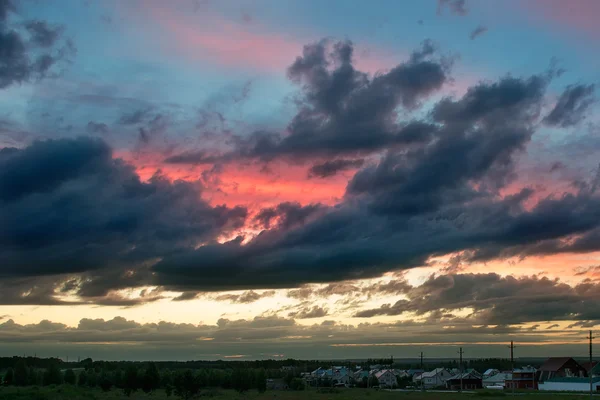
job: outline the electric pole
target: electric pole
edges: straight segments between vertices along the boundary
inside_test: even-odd
[[[463,358],[462,360],[463,352],[462,347],[460,347],[459,352],[459,361],[460,379],[460,390],[458,391],[462,392],[463,390]]]
[[[588,375],[589,375],[590,393],[590,399],[594,398],[593,397],[593,380],[592,373],[593,365],[592,346],[592,342],[594,338],[592,334],[592,330],[590,330],[587,339],[589,339],[589,363],[590,367]]]
[[[511,384],[512,394],[513,398],[515,394],[515,382],[514,369],[515,371],[514,364],[514,343],[515,342],[511,341],[509,346],[510,350],[511,371]]]
[[[423,352],[420,352],[420,368],[422,372],[421,373],[420,379],[421,381],[421,390],[424,391],[424,387],[423,376],[424,372],[423,359]]]

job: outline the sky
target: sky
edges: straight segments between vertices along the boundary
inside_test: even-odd
[[[418,357],[456,357],[458,345],[465,349],[465,357],[508,357],[507,342],[517,342],[516,357],[586,356],[585,335],[600,325],[600,109],[597,96],[600,72],[600,3],[594,0],[426,0],[422,1],[304,0],[126,0],[0,0],[0,350],[3,354],[142,360]]]

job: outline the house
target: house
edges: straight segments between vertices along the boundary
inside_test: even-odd
[[[555,377],[587,377],[587,372],[584,367],[583,367],[572,358],[568,357],[551,357],[543,363],[538,372],[537,379],[538,381],[542,382]]]
[[[402,379],[409,378],[410,376],[408,372],[409,371],[396,369],[392,371],[394,372],[394,374],[398,379]]]
[[[392,388],[397,386],[397,379],[394,373],[393,374],[393,370],[386,369],[384,370],[378,371],[374,376],[376,377],[380,387],[383,387]]]
[[[588,360],[588,362],[580,363],[580,364],[586,371],[589,378],[590,372],[593,377],[598,376],[600,376],[600,363],[597,361],[592,361],[591,364]]]
[[[454,375],[446,380],[446,387],[451,390],[467,390],[480,389],[483,387],[482,376],[476,371],[472,370],[468,371]]]
[[[483,379],[487,378],[485,377],[490,377],[499,373],[501,372],[497,369],[487,369],[483,374]]]
[[[512,380],[512,373],[508,372],[499,372],[495,374],[487,377],[484,374],[483,381],[483,386],[487,388],[492,387],[505,387],[505,380]]]
[[[422,373],[418,378],[418,383],[423,385],[424,388],[433,388],[437,387],[444,386],[447,379],[448,379],[453,375],[447,369],[443,368],[437,368],[431,371]]]
[[[589,378],[575,377],[554,377],[538,384],[540,391],[572,391],[589,392],[590,388],[590,382]],[[592,391],[600,391],[600,377],[592,378]]]
[[[365,379],[368,379],[369,375],[369,371],[365,370],[361,370],[354,372],[353,376],[355,381],[358,382],[362,382],[364,378]]]
[[[531,366],[527,366],[522,368],[514,369],[511,378],[505,380],[505,389],[511,389],[513,388],[518,389],[537,389],[537,377],[536,379],[537,370]]]
[[[407,372],[408,376],[413,377],[416,375],[419,375],[425,371],[422,369],[408,369]]]

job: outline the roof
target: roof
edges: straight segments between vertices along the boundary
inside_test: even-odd
[[[443,368],[437,368],[431,371],[422,373],[421,376],[421,377],[425,378],[429,377],[433,377],[446,370]]]
[[[481,376],[473,371],[467,371],[460,374],[460,373],[453,376],[448,379],[451,380],[460,380],[462,374],[462,379],[476,379],[481,380]]]
[[[548,379],[544,382],[550,382],[571,383],[588,383],[589,385],[590,379],[586,377],[553,377],[555,378]],[[595,383],[600,382],[600,377],[595,377],[591,379],[594,384]]]
[[[505,373],[501,372],[484,378],[483,380],[484,384],[486,382],[494,382],[507,380],[511,380],[512,378],[512,374],[510,373]]]
[[[499,373],[499,370],[491,368],[489,369],[488,369],[482,374],[484,375],[488,375],[488,376],[490,375]]]
[[[591,368],[594,372],[599,371],[600,371],[600,367],[598,361],[592,361],[591,364]],[[579,364],[588,372],[590,371],[590,362],[588,361],[587,362],[583,362]]]
[[[392,370],[382,370],[376,373],[375,372],[375,377],[379,379],[382,376],[387,373],[389,373],[395,376]]]
[[[538,369],[541,371],[546,371],[555,372],[561,369],[567,362],[572,361],[576,363],[571,357],[551,357],[543,363],[541,367]]]

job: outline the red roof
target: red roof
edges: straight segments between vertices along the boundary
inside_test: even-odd
[[[539,370],[542,371],[548,371],[555,372],[559,370],[568,362],[572,360],[572,361],[576,363],[571,357],[551,357],[543,363]]]

